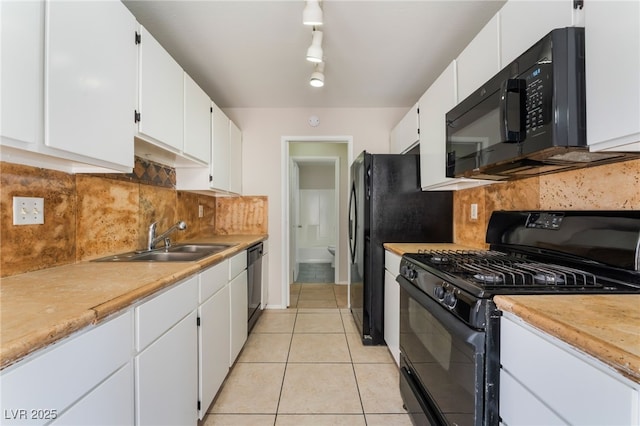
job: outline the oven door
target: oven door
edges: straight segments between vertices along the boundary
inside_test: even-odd
[[[481,425],[490,424],[485,422],[484,404],[485,374],[485,332],[475,330],[469,327],[401,276],[397,276],[400,287],[400,348],[402,359],[400,379],[400,387],[404,402],[415,424],[425,424],[427,421],[433,425]]]

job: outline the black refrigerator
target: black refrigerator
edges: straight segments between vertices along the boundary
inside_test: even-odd
[[[351,165],[351,188],[349,202],[350,284],[351,311],[364,345],[384,344],[384,242],[453,242],[453,197],[451,191],[422,192],[420,188],[420,172],[419,155],[373,154],[363,151]]]

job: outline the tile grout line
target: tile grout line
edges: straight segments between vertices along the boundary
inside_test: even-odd
[[[284,386],[286,376],[289,363],[290,354],[293,340],[295,328],[297,322],[298,316],[298,309],[296,308],[295,318],[291,332],[291,337],[289,341],[289,347],[287,352],[287,356],[285,362],[285,366],[283,375],[281,383],[280,391],[277,404],[276,406],[276,410],[274,418],[274,426],[276,425],[279,413],[280,404],[282,397]]]

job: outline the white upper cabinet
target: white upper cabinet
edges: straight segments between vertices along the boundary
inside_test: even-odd
[[[587,123],[587,139],[591,150],[640,151],[640,3],[636,1],[585,1],[585,40]]]
[[[457,79],[458,101],[462,101],[500,71],[501,67],[500,56],[499,21],[499,16],[497,13],[476,36],[457,58]]]
[[[11,141],[29,144],[43,143],[43,108],[44,32],[44,2],[40,1],[19,2],[15,1],[1,1],[0,5],[1,33],[0,39],[1,69],[0,75],[1,81],[1,130],[3,143]]]
[[[1,20],[2,132],[1,146],[2,160],[17,163],[71,172],[130,172],[133,166],[133,140],[135,129],[133,118],[136,102],[136,48],[133,36],[137,25],[133,16],[121,2],[28,1],[22,2],[0,2]]]
[[[581,12],[573,7],[573,0],[556,0],[550,1],[528,0],[510,0],[499,10],[501,47],[501,68],[506,66],[553,29],[571,26],[582,26],[582,17]],[[590,7],[591,2],[585,2],[585,9]]]
[[[240,130],[236,124],[232,121],[229,121],[229,162],[230,166],[229,177],[229,191],[233,193],[240,194],[242,193],[242,135]]]
[[[419,105],[417,104],[412,107],[391,132],[390,139],[390,153],[400,154],[406,152],[415,146],[420,140],[420,136]]]
[[[211,101],[210,105],[211,147],[211,158],[209,167],[176,167],[177,186],[179,190],[216,192],[242,194],[242,135],[241,131],[224,113],[218,106]]]
[[[211,187],[217,189],[225,191],[229,189],[229,180],[230,166],[229,162],[230,150],[230,120],[217,105],[212,104],[213,111],[212,116],[212,151],[211,174],[212,176]]]
[[[496,182],[476,179],[458,178],[446,178],[446,124],[445,117],[447,112],[457,104],[456,84],[456,61],[453,61],[423,95],[419,102],[420,106],[421,126],[420,159],[421,185],[423,190],[455,190],[484,185]]]
[[[139,69],[139,97],[138,101],[140,117],[138,125],[139,136],[148,141],[177,153],[183,151],[184,99],[184,80],[183,71],[181,67],[144,27],[140,26]]]
[[[135,33],[136,23],[134,18],[122,2],[80,2],[52,1],[47,3],[45,87],[45,142],[48,146],[108,162],[131,169],[133,165],[133,146],[134,124],[132,119],[135,102],[136,78],[136,48],[132,38]]]
[[[211,153],[211,111],[210,100],[208,96],[187,73],[184,73],[184,153],[189,156],[205,164],[209,164]]]

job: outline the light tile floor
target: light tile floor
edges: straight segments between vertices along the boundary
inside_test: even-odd
[[[231,425],[412,425],[403,407],[398,388],[398,370],[386,346],[363,346],[348,309],[328,308],[297,308],[264,311],[249,337],[245,346],[204,421],[203,425]],[[329,292],[318,287],[314,293]]]

